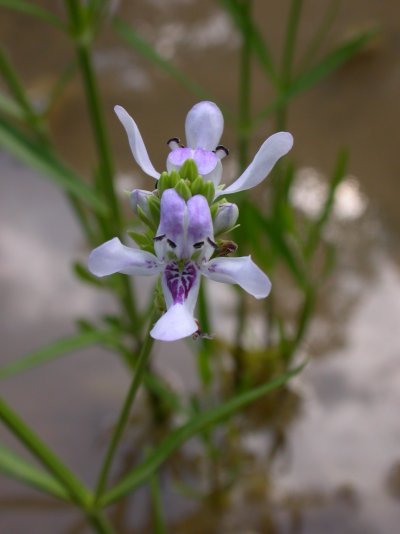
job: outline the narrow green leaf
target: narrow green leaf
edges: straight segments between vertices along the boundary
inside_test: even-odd
[[[18,11],[25,14],[30,15],[34,17],[42,20],[58,28],[63,29],[65,28],[64,22],[51,12],[39,6],[31,1],[30,2],[23,0],[0,0],[0,7],[5,7],[10,9],[14,11]]]
[[[338,186],[342,181],[346,173],[348,162],[348,154],[347,150],[341,150],[338,155],[335,167],[332,175],[326,200],[316,221],[311,225],[305,247],[305,257],[310,258],[313,254],[323,233],[324,229],[332,211],[334,204],[336,190]]]
[[[285,264],[294,277],[300,287],[305,288],[308,284],[308,280],[300,255],[296,254],[291,241],[289,241],[279,224],[276,223],[273,219],[264,217],[258,210],[254,209],[249,211],[248,215],[254,222],[254,226],[263,229],[273,249],[274,249],[278,256]]]
[[[289,86],[287,90],[278,95],[275,100],[260,111],[253,122],[252,129],[256,128],[259,124],[262,121],[272,113],[287,104],[288,101],[317,84],[320,81],[328,76],[349,60],[367,44],[373,36],[377,34],[377,29],[373,29],[361,33],[350,39],[330,53],[313,67],[298,76]]]
[[[21,107],[11,98],[5,94],[0,91],[0,111],[10,116],[11,117],[19,120],[23,118],[24,113]]]
[[[66,500],[70,500],[70,497],[63,487],[58,481],[48,474],[42,471],[0,443],[0,473],[17,480],[55,497]]]
[[[8,405],[4,400],[0,398],[0,419],[19,440],[42,464],[62,485],[71,497],[72,500],[85,508],[89,507],[91,500],[91,494],[86,488],[75,476],[61,461],[42,441],[32,430]]]
[[[0,380],[28,370],[37,366],[53,360],[73,351],[98,343],[106,342],[113,337],[111,329],[110,331],[89,330],[70,337],[64,338],[44,347],[0,368]]]
[[[303,369],[304,365],[302,365],[261,386],[237,395],[228,401],[202,413],[194,417],[187,423],[169,434],[160,444],[157,448],[150,453],[146,459],[129,474],[122,479],[116,486],[106,493],[101,501],[102,506],[106,506],[117,501],[147,481],[153,474],[167,459],[173,452],[189,439],[197,434],[229,417],[249,404],[278,387],[284,384]]]
[[[113,22],[113,26],[117,34],[129,45],[144,57],[164,71],[192,93],[202,99],[210,99],[210,96],[208,92],[196,82],[191,79],[171,62],[160,55],[149,42],[142,37],[129,25],[119,18],[114,18]]]
[[[106,205],[96,192],[69,168],[59,161],[52,151],[48,148],[39,143],[32,140],[25,134],[18,130],[8,121],[4,118],[0,116],[0,145],[7,150],[13,155],[28,165],[49,178],[68,192],[81,199],[98,212],[104,214],[107,210]]]

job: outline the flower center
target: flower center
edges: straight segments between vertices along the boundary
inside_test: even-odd
[[[195,264],[189,261],[183,262],[172,261],[166,265],[164,273],[167,286],[171,294],[174,304],[183,304],[195,282],[197,277],[197,268]]]

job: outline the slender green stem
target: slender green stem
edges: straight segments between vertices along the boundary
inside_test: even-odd
[[[158,311],[152,314],[149,328],[143,343],[142,348],[136,366],[134,376],[126,397],[121,411],[101,469],[96,488],[95,497],[95,504],[100,500],[106,487],[108,475],[110,470],[115,453],[127,423],[130,412],[138,390],[142,382],[144,373],[146,369],[154,340],[150,335],[150,330],[154,321],[158,315]]]
[[[246,167],[248,160],[249,128],[250,126],[250,107],[251,85],[251,28],[247,22],[251,18],[252,0],[243,0],[241,7],[243,20],[242,37],[239,78],[239,130],[238,145],[240,170],[242,171]]]
[[[104,515],[101,511],[96,511],[95,513],[88,515],[88,519],[93,527],[97,533],[102,534],[114,534],[114,530]]]
[[[151,499],[153,511],[153,528],[154,534],[166,534],[167,530],[165,524],[163,511],[162,506],[161,493],[159,479],[157,473],[154,473],[150,479],[150,485]]]
[[[251,27],[248,21],[251,21],[252,5],[252,0],[242,0],[240,5],[243,22],[242,27],[242,42],[240,59],[239,78],[239,122],[238,143],[239,161],[240,171],[244,170],[248,162],[249,135],[251,119],[250,112],[251,80]],[[236,369],[236,375],[240,374],[241,349],[240,348],[242,335],[245,327],[246,311],[246,299],[245,295],[242,291],[238,296],[237,311],[237,321],[235,341],[236,347],[235,355]],[[242,201],[240,208],[243,216],[245,219],[246,202]],[[241,239],[242,244],[245,241]]]
[[[100,175],[103,193],[109,204],[111,209],[113,219],[112,224],[112,233],[120,235],[122,227],[122,221],[114,186],[114,170],[111,152],[100,99],[100,95],[93,65],[90,48],[91,44],[91,28],[88,28],[83,12],[84,6],[80,5],[79,0],[66,0],[72,32],[75,40],[76,51],[78,63],[81,72],[92,129],[101,169]]]
[[[291,81],[296,38],[302,8],[303,0],[292,0],[290,8],[286,32],[282,58],[282,62],[280,76],[280,94],[283,95],[287,91]],[[276,125],[278,130],[284,129],[287,121],[287,105],[283,105],[278,108],[276,118]]]

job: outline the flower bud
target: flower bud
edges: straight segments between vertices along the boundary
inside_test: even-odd
[[[132,208],[136,215],[138,215],[138,206],[147,217],[151,217],[150,209],[148,204],[150,198],[154,195],[150,192],[145,190],[136,189],[131,192],[130,197],[130,203]]]
[[[239,214],[239,210],[236,204],[230,203],[223,203],[218,206],[216,214],[213,221],[214,235],[217,235],[227,231],[234,227],[237,221]]]

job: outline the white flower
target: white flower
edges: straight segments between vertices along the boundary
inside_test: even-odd
[[[123,245],[118,238],[114,238],[93,250],[89,257],[88,268],[95,275],[100,277],[112,274],[117,272],[130,275],[151,275],[161,273],[163,292],[167,308],[166,312],[156,323],[151,331],[152,337],[159,340],[172,341],[194,334],[199,328],[193,316],[198,294],[201,275],[219,282],[237,284],[256,298],[265,298],[269,293],[271,284],[267,276],[255,265],[250,256],[233,258],[221,256],[210,260],[215,248],[212,220],[208,203],[203,195],[195,195],[186,202],[174,189],[168,189],[162,194],[161,203],[160,223],[154,239],[155,255],[151,253]]]
[[[187,159],[193,159],[196,163],[200,175],[206,180],[212,181],[216,188],[216,197],[249,189],[257,185],[264,180],[279,159],[290,151],[293,144],[293,136],[287,132],[279,132],[272,135],[263,143],[248,167],[233,183],[224,189],[217,188],[221,180],[222,170],[221,160],[227,153],[226,149],[218,144],[222,134],[224,122],[222,114],[217,105],[206,100],[193,106],[186,117],[185,126],[187,147],[180,146],[178,138],[171,139],[169,143],[172,150],[167,159],[167,170],[179,169]],[[115,112],[126,130],[133,155],[136,161],[145,173],[156,179],[160,176],[151,163],[144,143],[136,123],[121,106],[115,106]]]

